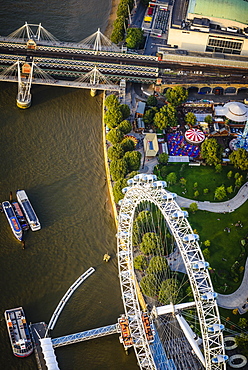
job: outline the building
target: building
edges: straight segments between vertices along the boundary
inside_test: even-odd
[[[156,133],[148,133],[146,134],[145,135],[144,142],[144,146],[145,156],[148,157],[155,157],[157,154],[159,149],[157,137]]]
[[[175,0],[171,16],[171,21],[168,32],[168,44],[179,49],[196,52],[202,52],[222,54],[231,54],[235,55],[248,56],[248,0]]]

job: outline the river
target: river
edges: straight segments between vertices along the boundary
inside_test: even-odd
[[[10,190],[14,196],[17,189],[25,189],[40,220],[43,229],[36,232],[29,231],[25,237],[27,247],[23,251],[20,244],[14,237],[4,215],[0,214],[0,290],[1,294],[0,349],[0,370],[25,370],[37,368],[34,355],[24,359],[15,358],[11,349],[3,314],[6,309],[23,306],[28,321],[35,322],[43,321],[48,322],[59,301],[73,282],[92,265],[97,271],[84,282],[72,296],[63,311],[51,335],[53,338],[97,327],[116,323],[119,315],[123,312],[117,269],[115,229],[111,211],[105,177],[101,126],[102,96],[91,98],[88,90],[40,86],[32,86],[32,107],[26,110],[20,110],[16,105],[17,84],[0,82],[0,141],[1,155],[0,178],[0,201],[8,200]],[[96,31],[98,27],[105,30],[111,5],[111,0],[77,0],[64,2],[59,0],[33,2],[29,0],[18,2],[7,0],[1,6],[0,35],[7,35],[23,25],[25,21],[32,23],[40,23],[61,41],[79,41]],[[127,357],[116,335],[55,349],[60,370],[137,369],[137,362],[133,352]],[[107,251],[113,257],[107,265],[101,260]]]

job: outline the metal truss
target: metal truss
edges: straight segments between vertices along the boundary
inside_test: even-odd
[[[118,324],[115,324],[111,325],[86,331],[61,337],[52,339],[52,344],[54,348],[67,345],[72,344],[79,342],[84,341],[91,339],[94,339],[105,336],[118,333],[120,332],[119,326]]]
[[[205,366],[207,370],[225,369],[223,335],[221,330],[215,330],[211,333],[209,328],[220,328],[221,326],[217,304],[213,292],[213,288],[209,274],[208,269],[194,269],[193,265],[204,262],[204,258],[196,238],[191,237],[193,234],[192,228],[187,220],[187,212],[183,211],[173,199],[168,191],[163,188],[165,183],[160,181],[153,181],[156,177],[153,175],[144,176],[145,181],[141,181],[141,175],[137,175],[138,180],[129,180],[132,186],[125,188],[126,193],[121,205],[119,216],[118,233],[117,232],[118,249],[119,275],[123,301],[126,314],[130,322],[130,328],[138,361],[141,369],[152,369],[156,368],[153,361],[149,346],[146,340],[142,325],[139,305],[134,282],[133,254],[132,243],[132,232],[135,209],[139,203],[146,201],[150,202],[156,205],[162,213],[180,251],[188,276],[194,296],[195,303],[198,314],[202,336],[205,361]]]

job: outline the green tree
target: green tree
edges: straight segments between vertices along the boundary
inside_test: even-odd
[[[221,162],[222,152],[223,154],[223,149],[217,142],[214,138],[209,138],[211,139],[207,139],[202,143],[201,148],[201,157],[205,160],[207,164],[216,166],[217,164]]]
[[[130,121],[126,120],[123,120],[118,126],[119,130],[123,132],[124,134],[128,134],[132,129],[132,125]]]
[[[229,159],[230,161],[234,166],[235,167],[245,171],[248,170],[248,153],[245,149],[241,148],[238,149],[234,151],[229,155]]]
[[[197,198],[199,195],[199,191],[197,189],[194,193],[194,197]]]
[[[175,172],[172,172],[168,174],[166,178],[166,180],[169,185],[173,185],[176,184],[177,180],[177,176]]]
[[[248,320],[245,318],[240,318],[238,322],[238,326],[243,329],[245,329],[248,325]]]
[[[219,164],[216,164],[215,168],[215,172],[218,173],[222,172],[222,166],[219,162]]]
[[[204,188],[206,189],[203,189],[203,192],[205,195],[209,193],[209,189],[208,188]]]
[[[140,152],[138,151],[129,151],[125,153],[124,158],[126,160],[128,168],[128,172],[139,170],[141,162],[141,158],[142,156]]]
[[[140,47],[143,44],[144,38],[142,29],[138,28],[129,28],[127,31],[126,44],[129,49],[136,49]]]
[[[113,94],[109,95],[108,95],[105,100],[105,106],[109,109],[113,108],[114,107],[119,107],[120,105],[119,101],[117,96]]]
[[[113,43],[118,44],[123,40],[124,40],[125,32],[124,26],[126,23],[125,17],[121,16],[114,21],[112,35],[111,33],[111,38],[110,38]]]
[[[108,153],[108,158],[111,160],[116,160],[121,159],[124,155],[124,151],[122,147],[119,143],[118,143],[114,145],[109,147],[108,150],[107,155]]]
[[[226,190],[224,185],[220,185],[222,186],[216,188],[215,193],[214,195],[215,199],[220,200],[224,199],[226,196]]]
[[[117,9],[117,17],[122,17],[127,18],[128,16],[128,7],[126,2],[120,1],[120,2]]]
[[[142,241],[143,234],[146,232],[143,230],[150,230],[150,226],[153,223],[151,213],[148,211],[141,211],[135,219],[133,225],[133,244],[135,245],[139,245]]]
[[[207,247],[210,247],[211,243],[210,240],[205,240],[203,244]]]
[[[143,117],[143,122],[147,125],[149,125],[153,123],[154,121],[154,117],[157,112],[158,112],[158,108],[154,107],[154,108],[146,110]]]
[[[180,177],[179,183],[180,183],[182,187],[186,187],[187,181],[183,176],[181,179]]]
[[[140,284],[141,289],[143,293],[144,294],[150,297],[157,295],[158,291],[159,288],[157,279],[156,278],[153,274],[147,274],[141,279]]]
[[[211,115],[207,115],[204,119],[205,122],[209,124],[213,123],[212,122],[212,116]]]
[[[198,187],[198,183],[196,181],[193,186],[194,190],[195,189]]]
[[[228,187],[227,186],[226,190],[228,194],[231,194],[233,192],[233,188],[232,185]]]
[[[130,109],[128,105],[126,104],[121,104],[120,106],[120,110],[122,114],[122,118],[123,120],[127,119],[130,115]]]
[[[240,175],[237,171],[237,173],[235,173],[234,178],[237,179],[238,179]]]
[[[110,130],[106,136],[106,139],[112,143],[113,145],[119,143],[123,140],[124,135],[118,128],[114,128]]]
[[[142,253],[146,255],[155,254],[160,254],[162,246],[161,245],[161,240],[157,234],[153,232],[148,232],[144,234],[142,238],[142,242],[140,245],[140,249]]]
[[[188,91],[184,88],[180,86],[177,86],[173,88],[168,88],[165,95],[168,102],[172,104],[172,105],[176,107],[180,105],[185,101],[187,100],[188,95]]]
[[[160,176],[163,178],[161,179],[165,179],[167,174],[167,168],[168,167],[164,166],[160,169]]]
[[[232,170],[231,172],[230,170],[227,174],[227,178],[230,179],[231,179],[231,178],[233,174]]]
[[[234,337],[235,338],[235,342],[239,348],[243,355],[248,356],[248,334],[244,333],[241,333],[241,334]]]
[[[122,149],[123,147],[124,152],[131,151],[133,151],[135,147],[134,141],[133,140],[128,138],[129,137],[125,137],[122,141],[121,143]]]
[[[194,113],[192,112],[188,112],[185,117],[185,121],[188,125],[193,126],[196,124],[197,120],[197,119]]]
[[[171,302],[175,304],[176,303],[180,303],[183,297],[183,293],[181,289],[180,288],[180,284],[177,279],[169,278],[171,279],[164,280],[161,285],[158,298],[161,303],[165,305],[170,304]]]
[[[158,162],[162,165],[166,165],[168,163],[169,155],[166,153],[161,153],[158,157]]]
[[[159,112],[155,114],[154,119],[154,124],[161,130],[166,128],[167,127],[177,126],[177,113],[175,107],[171,104],[167,104],[162,107]]]
[[[147,268],[148,264],[147,258],[143,255],[139,255],[134,258],[133,263],[135,269],[140,271],[144,271]]]
[[[198,206],[197,203],[193,202],[194,203],[191,203],[189,207],[190,211],[194,213],[198,210]]]
[[[114,108],[108,109],[108,110],[104,115],[104,123],[111,129],[117,127],[120,122],[121,122],[122,118],[122,114],[119,107]]]
[[[209,261],[210,257],[210,252],[208,248],[204,248],[206,249],[203,249],[202,253],[205,260],[208,261]]]
[[[235,182],[235,187],[240,188],[242,186],[243,182],[243,176],[242,175],[238,177]]]
[[[128,172],[128,167],[126,161],[123,159],[118,159],[120,160],[115,160],[111,161],[110,166],[110,173],[113,181],[116,181],[120,179],[125,177]]]
[[[113,192],[115,204],[116,203],[120,202],[118,201],[124,198],[124,194],[122,193],[122,189],[126,187],[127,185],[127,180],[123,178],[121,178],[115,182],[113,186]]]
[[[150,260],[149,265],[146,271],[148,273],[152,273],[156,274],[158,273],[162,273],[166,271],[168,266],[166,258],[161,256],[155,256]]]
[[[154,95],[150,95],[147,99],[146,104],[148,106],[153,107],[157,106],[157,99]]]

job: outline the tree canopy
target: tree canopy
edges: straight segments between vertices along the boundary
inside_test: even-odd
[[[132,125],[130,121],[126,120],[123,120],[118,126],[119,130],[123,132],[124,134],[128,134],[132,129]]]
[[[118,143],[114,145],[109,147],[108,150],[108,158],[111,160],[116,160],[121,159],[124,155],[124,151],[121,145],[121,144]]]
[[[182,104],[187,99],[188,95],[188,91],[184,88],[180,86],[176,86],[176,87],[167,89],[165,94],[167,101],[176,107]]]
[[[131,49],[135,49],[139,48],[142,44],[144,39],[143,32],[140,28],[128,28],[127,32],[126,43],[127,47]]]
[[[123,140],[124,136],[123,132],[121,132],[118,128],[114,128],[110,130],[106,136],[106,139],[112,143],[112,144],[116,144],[121,142]]]
[[[108,95],[105,100],[105,106],[109,109],[113,107],[118,107],[120,104],[117,96],[113,94],[109,95]]]
[[[122,114],[122,119],[124,120],[130,116],[130,109],[128,105],[126,104],[121,104],[120,106],[120,110]]]
[[[164,273],[166,270],[168,266],[166,258],[161,256],[154,256],[150,261],[148,267],[146,271],[148,273]]]
[[[159,112],[155,114],[154,119],[154,124],[161,130],[166,128],[167,127],[176,126],[177,124],[177,113],[175,107],[170,104],[166,104],[161,108]]]
[[[146,110],[144,114],[143,119],[144,123],[148,125],[153,123],[155,114],[158,112],[158,108],[157,107],[153,107],[153,108]]]
[[[108,109],[106,113],[104,115],[104,123],[111,129],[117,127],[118,125],[122,120],[122,114],[119,106],[115,106],[113,107]]]
[[[177,180],[177,176],[175,172],[172,172],[167,175],[166,180],[168,183],[168,184],[172,185],[176,184]]]
[[[135,147],[135,144],[133,140],[128,138],[129,137],[125,137],[121,142],[121,145],[124,151],[125,152],[129,151],[133,151]]]
[[[158,106],[157,105],[158,102],[157,99],[154,95],[151,95],[147,98],[146,105],[152,107]]]
[[[214,138],[209,138],[211,139],[206,139],[201,145],[201,157],[205,160],[207,164],[216,166],[217,164],[221,162],[221,158],[223,151],[223,149],[217,142]]]
[[[163,165],[167,164],[168,163],[169,155],[166,153],[161,153],[158,157],[158,162]]]
[[[142,243],[140,244],[140,248],[141,252],[147,255],[152,254],[160,254],[161,252],[161,240],[157,234],[152,232],[148,232],[144,234],[142,238]]]
[[[127,180],[123,178],[121,178],[115,182],[113,187],[113,191],[114,199],[115,203],[118,203],[120,199],[122,199],[124,198],[124,194],[122,193],[122,189],[127,186]]]
[[[158,298],[160,302],[166,305],[167,304],[174,303],[178,303],[181,301],[182,297],[182,290],[180,290],[180,286],[179,281],[173,278],[169,278],[171,279],[164,280],[161,285]]]
[[[140,284],[141,289],[143,293],[144,294],[150,297],[157,295],[159,289],[158,282],[156,278],[153,274],[147,274],[141,279]]]
[[[220,185],[222,186],[216,188],[214,196],[216,198],[214,199],[221,200],[225,198],[227,194],[226,195],[226,190],[224,185]]]
[[[126,162],[124,159],[120,159],[118,160],[112,160],[110,164],[110,173],[113,180],[114,181],[116,181],[120,179],[125,177],[128,172],[128,167]]]
[[[143,271],[147,268],[148,264],[147,258],[143,255],[139,255],[135,257],[133,261],[134,267],[134,268],[138,270]]]
[[[139,170],[141,162],[141,156],[142,156],[140,152],[138,151],[129,151],[125,153],[124,158],[126,160],[128,168],[128,172]]]
[[[185,116],[185,121],[188,125],[193,126],[196,124],[197,120],[197,119],[194,113],[192,112],[188,112]]]
[[[239,148],[231,153],[229,156],[230,161],[234,166],[235,167],[245,171],[248,169],[248,154],[246,150],[242,148]]]

